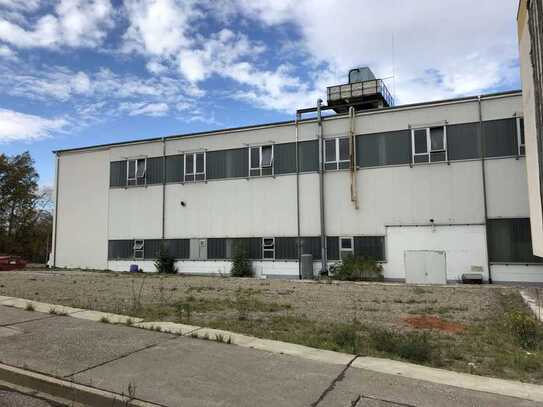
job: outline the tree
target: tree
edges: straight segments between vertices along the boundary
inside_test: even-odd
[[[40,191],[38,187],[39,177],[34,167],[34,163],[29,153],[25,152],[11,157],[0,153],[0,253],[19,255],[30,261],[39,262],[45,262],[48,255],[52,229],[51,198],[51,187]]]
[[[157,272],[162,273],[174,274],[177,273],[177,269],[175,265],[175,261],[176,261],[175,257],[171,256],[168,252],[167,248],[162,245],[157,258],[154,263]]]

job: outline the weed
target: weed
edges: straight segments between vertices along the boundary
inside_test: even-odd
[[[104,317],[103,315],[100,319],[100,322],[105,323],[110,323],[110,321],[108,317],[104,315]]]
[[[35,309],[33,304],[29,302],[27,304],[26,302],[25,310],[30,311],[34,311]]]
[[[133,324],[133,320],[130,318],[128,318],[125,322],[126,325],[128,326],[132,326]]]
[[[543,329],[538,324],[535,318],[525,312],[517,311],[513,311],[505,314],[505,324],[510,333],[514,336],[521,346],[526,349],[535,349],[543,340]]]
[[[67,314],[66,312],[60,311],[55,308],[56,307],[51,307],[49,310],[49,314],[61,316],[66,316]]]
[[[428,333],[411,332],[403,334],[386,329],[379,328],[375,328],[370,331],[370,340],[375,348],[379,351],[396,355],[407,360],[420,363],[429,362],[432,358],[432,347]]]
[[[413,289],[413,293],[417,295],[420,295],[425,294],[430,292],[421,287],[417,286],[416,285]]]

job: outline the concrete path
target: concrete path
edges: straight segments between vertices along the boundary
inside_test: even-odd
[[[471,390],[367,370],[360,366],[363,357],[331,363],[218,342],[83,319],[0,306],[0,363],[38,374],[49,375],[67,382],[121,395],[129,395],[131,399],[163,406],[211,406],[215,407],[272,406],[342,407],[383,406],[542,406],[543,404],[525,399]],[[0,405],[17,406],[13,394],[0,392]]]

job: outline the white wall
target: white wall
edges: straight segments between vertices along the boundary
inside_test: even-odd
[[[526,175],[525,159],[505,158],[503,159],[490,159],[485,161],[486,169],[487,204],[488,218],[507,217],[529,217],[528,190]]]
[[[107,265],[107,246],[109,170],[108,151],[90,151],[60,155],[58,182],[58,201],[56,241],[56,266],[63,267],[82,267],[100,269],[105,269]]]
[[[472,265],[483,267],[484,280],[488,279],[485,231],[484,225],[470,225],[468,226],[449,226],[399,227],[387,227],[387,261],[384,265],[384,277],[391,279],[405,279],[404,251],[409,250],[441,250],[446,252],[447,280],[457,280],[464,273],[470,273]]]
[[[497,283],[504,282],[533,283],[543,283],[543,265],[522,265],[513,264],[509,265],[491,265],[491,269],[493,281]]]

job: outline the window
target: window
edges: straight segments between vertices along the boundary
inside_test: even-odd
[[[349,139],[346,137],[327,139],[324,140],[325,164],[325,170],[333,170],[344,169],[349,168]]]
[[[263,238],[262,241],[262,258],[265,259],[269,259],[273,260],[275,257],[275,238]]]
[[[143,259],[144,257],[144,240],[134,240],[133,252],[134,256],[133,254],[134,259]]]
[[[127,185],[145,185],[146,165],[146,158],[140,158],[138,159],[131,159],[127,160]]]
[[[524,119],[521,117],[517,117],[516,120],[516,129],[517,139],[518,153],[519,156],[523,156],[526,154],[525,151],[525,145],[524,124]]]
[[[184,182],[203,181],[206,179],[206,170],[205,172],[206,164],[206,156],[205,152],[196,152],[194,153],[186,153],[184,157],[185,157],[185,161]]]
[[[266,145],[262,146],[254,146],[249,148],[249,176],[255,176],[272,175],[274,174],[273,167],[273,161],[274,157],[273,150],[273,145]]]
[[[533,255],[530,222],[530,218],[501,218],[497,219],[488,219],[487,224],[487,231],[489,251],[489,261],[497,263],[542,263],[543,259]]]
[[[354,250],[353,237],[340,237],[339,242],[340,260],[344,260],[347,256],[353,256],[354,254]]]
[[[440,127],[435,127],[412,129],[412,164],[421,163],[447,161],[447,149],[446,126],[438,126]]]

